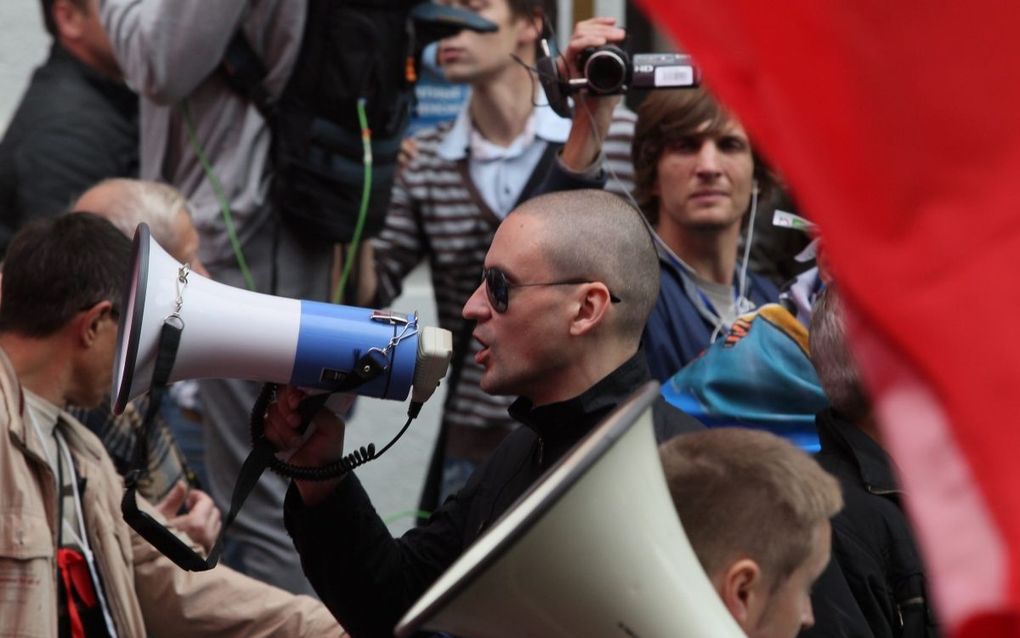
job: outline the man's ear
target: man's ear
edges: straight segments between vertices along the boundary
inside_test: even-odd
[[[597,282],[579,285],[580,290],[576,299],[577,303],[570,327],[570,335],[578,336],[590,333],[605,320],[609,307],[612,303],[609,288],[603,283]]]
[[[51,14],[59,36],[64,38],[73,39],[80,37],[84,29],[85,14],[83,9],[70,0],[55,0],[51,8]]]
[[[730,613],[737,622],[746,633],[756,625],[764,607],[765,588],[760,568],[754,560],[747,558],[742,558],[729,565],[725,570],[722,576],[722,580],[719,584],[719,594]]]
[[[76,319],[78,336],[82,345],[90,348],[99,336],[103,320],[109,316],[112,310],[112,303],[108,300],[104,300],[83,311],[81,311]]]

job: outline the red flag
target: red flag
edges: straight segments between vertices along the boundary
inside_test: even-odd
[[[1010,0],[915,3],[872,0],[789,0],[779,3],[726,0],[642,0],[646,8],[698,60],[712,91],[736,112],[759,147],[779,167],[805,211],[820,224],[835,273],[856,317],[850,329],[866,382],[872,389],[890,451],[903,472],[904,485],[935,588],[937,612],[953,636],[980,637],[1020,635],[1020,435],[1020,341],[1009,333],[1010,316],[1020,316],[1020,294],[1013,271],[1020,248],[1020,42],[1020,4]]]

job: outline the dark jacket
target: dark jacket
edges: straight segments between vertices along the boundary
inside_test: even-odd
[[[699,298],[694,281],[684,268],[659,246],[660,274],[660,289],[658,299],[646,325],[643,340],[643,345],[648,357],[648,363],[653,379],[663,382],[700,354],[711,342],[712,334],[716,327],[706,314],[711,312]],[[757,306],[778,301],[779,293],[777,287],[765,278],[748,271],[747,297]]]
[[[907,518],[900,503],[901,492],[894,477],[892,462],[880,445],[857,427],[827,409],[818,414],[816,421],[822,449],[816,458],[822,466],[840,480],[846,507],[833,519],[833,561],[815,588],[812,600],[816,622],[815,627],[801,635],[830,638],[836,636],[890,638],[926,638],[938,635],[927,596],[923,565]]]
[[[34,218],[56,215],[66,210],[77,196],[100,180],[112,177],[136,177],[138,170],[138,98],[122,83],[111,81],[81,62],[55,41],[47,61],[36,70],[0,144],[0,254],[4,253],[11,237],[22,225]]]
[[[513,431],[488,460],[478,468],[461,491],[448,499],[424,526],[411,530],[399,539],[392,538],[354,474],[347,477],[327,500],[313,507],[306,507],[292,485],[285,503],[285,522],[300,554],[304,571],[320,597],[350,634],[358,638],[392,635],[393,628],[408,608],[514,501],[619,403],[650,378],[641,351],[615,371],[573,400],[532,408],[528,400],[519,398],[510,409],[512,416],[526,426]],[[698,422],[665,403],[660,397],[654,412],[657,438],[662,441],[676,434],[703,429]]]

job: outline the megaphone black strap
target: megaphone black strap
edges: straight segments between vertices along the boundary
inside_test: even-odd
[[[172,316],[165,320],[161,329],[150,392],[150,401],[134,451],[135,466],[125,477],[126,490],[121,503],[122,514],[126,523],[137,533],[178,566],[189,571],[203,571],[213,568],[218,562],[222,533],[208,558],[204,558],[152,516],[138,507],[137,498],[137,486],[148,472],[147,455],[147,443],[155,416],[162,401],[180,342],[183,325],[178,317]]]
[[[285,476],[300,480],[325,480],[341,476],[384,453],[404,434],[415,416],[410,416],[396,436],[377,454],[374,443],[362,448],[325,467],[304,467],[291,465],[276,458],[276,451],[264,436],[264,418],[269,403],[275,395],[276,384],[265,384],[253,409],[251,421],[253,449],[242,465],[231,498],[230,507],[214,545],[207,558],[203,557],[152,516],[138,508],[136,492],[138,483],[147,474],[147,438],[156,413],[164,395],[180,342],[183,325],[178,316],[172,315],[165,320],[161,330],[150,392],[150,403],[134,453],[135,466],[126,477],[126,489],[121,506],[124,519],[137,533],[178,566],[187,571],[205,571],[215,567],[222,552],[224,536],[267,466]],[[391,368],[393,353],[391,349],[370,348],[356,363],[353,372],[342,385],[334,388],[332,392],[352,392]],[[305,428],[330,395],[321,394],[304,399],[298,408]]]
[[[135,469],[143,474],[148,472],[148,442],[155,417],[159,410],[180,342],[182,329],[179,323],[167,319],[162,326],[154,369],[151,389],[149,395],[149,401],[140,432],[134,443],[134,455]]]

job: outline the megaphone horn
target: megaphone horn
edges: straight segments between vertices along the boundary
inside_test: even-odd
[[[394,630],[399,638],[407,638],[423,629],[452,634],[462,638],[577,637],[595,638],[704,636],[736,638],[745,636],[721,601],[690,546],[671,499],[657,451],[650,408],[658,396],[658,384],[651,382],[632,395],[552,468],[455,562],[406,614]]]
[[[184,327],[169,381],[198,378],[237,378],[292,385],[329,391],[342,387],[359,358],[370,349],[378,349],[387,356],[387,370],[358,388],[357,394],[403,401],[414,386],[413,401],[425,402],[447,370],[452,351],[452,335],[448,330],[419,326],[417,316],[266,295],[221,284],[185,269],[154,241],[146,224],[140,224],[135,235],[131,279],[125,294],[113,380],[114,412],[120,414],[129,401],[149,389],[157,353],[159,334],[164,321],[176,313]]]

